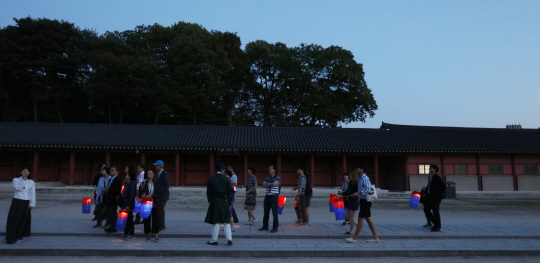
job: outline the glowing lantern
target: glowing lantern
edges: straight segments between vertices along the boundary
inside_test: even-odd
[[[286,202],[286,197],[284,196],[279,196],[278,199],[278,214],[280,214],[281,215]]]
[[[236,199],[237,184],[235,183],[233,183],[234,189],[234,199]]]
[[[334,202],[334,209],[336,220],[344,220],[345,218],[345,212],[343,198],[336,198]]]
[[[329,202],[330,210],[329,212],[334,212],[334,201],[337,197],[338,196],[334,194],[330,194],[330,198]]]
[[[417,209],[417,208],[419,204],[420,198],[421,197],[420,192],[417,191],[413,191],[411,197],[409,205],[410,208]]]
[[[151,213],[153,202],[153,198],[150,196],[146,197],[145,196],[142,200],[140,208],[140,217],[145,219],[149,217]]]
[[[125,184],[122,184],[121,193],[122,194],[123,194],[125,186]]]
[[[137,196],[135,199],[135,203],[134,210],[133,210],[136,214],[136,212],[140,212],[141,205],[142,204],[137,201]]]
[[[90,214],[91,208],[91,198],[83,198],[82,201],[82,213],[85,214]]]
[[[130,213],[129,209],[124,209],[119,211],[115,230],[119,231],[123,231],[125,229],[127,221],[128,213]]]

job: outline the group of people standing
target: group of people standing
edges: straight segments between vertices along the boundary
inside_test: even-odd
[[[154,234],[154,241],[159,243],[159,232],[165,229],[165,206],[169,198],[170,176],[164,168],[164,161],[158,160],[154,165],[155,175],[153,170],[146,171],[143,163],[134,168],[128,165],[124,170],[125,177],[121,179],[117,166],[100,165],[100,173],[94,177],[95,195],[94,228],[102,227],[108,233],[116,232],[118,207],[129,213],[122,238],[135,240],[134,225],[141,222],[138,212],[134,222],[133,215],[135,201],[147,197],[153,197],[153,204],[150,216],[144,220],[144,233],[148,235],[146,241],[151,241],[151,235]],[[216,174],[207,180],[207,199],[209,204],[205,222],[213,225],[211,240],[206,243],[213,246],[218,244],[219,225],[223,224],[228,245],[233,245],[232,236],[234,223],[239,223],[233,204],[236,197],[237,176],[234,172],[234,165],[229,165],[226,170],[224,165],[218,158],[215,162]],[[358,165],[355,170],[345,173],[340,195],[343,197],[346,214],[346,218],[342,225],[350,225],[350,230],[344,234],[353,236],[345,240],[351,243],[356,242],[366,220],[373,236],[368,243],[378,243],[379,239],[371,215],[372,202],[369,197],[373,192],[370,180],[363,165]],[[31,211],[36,205],[35,185],[30,175],[32,169],[24,167],[19,178],[13,178],[14,195],[9,212],[6,227],[6,242],[10,244],[23,242],[30,236],[31,222]],[[423,227],[431,227],[431,231],[440,231],[441,225],[439,206],[445,195],[446,186],[441,176],[437,174],[439,169],[437,165],[431,165],[427,187],[423,188],[421,200],[428,223]],[[274,165],[269,165],[268,173],[262,185],[265,189],[263,226],[258,231],[268,231],[270,211],[272,211],[273,221],[271,233],[277,232],[279,226],[278,205],[281,188],[281,180]],[[296,224],[309,225],[309,209],[312,193],[309,177],[304,172],[304,168],[298,167],[298,186],[292,190],[297,191],[295,209],[297,216]],[[256,207],[257,181],[254,167],[249,167],[248,172],[249,178],[246,184],[246,197],[243,205],[249,215],[246,225],[254,225],[257,221],[253,213]],[[354,220],[358,210],[358,221]]]
[[[125,167],[124,172],[125,176],[122,180],[118,175],[119,171],[117,166],[113,166],[109,167],[105,164],[100,165],[100,171],[102,172],[94,177],[95,196],[94,195],[96,205],[94,212],[95,216],[93,220],[98,222],[92,227],[97,228],[101,227],[108,233],[115,233],[118,213],[118,208],[126,211],[128,215],[124,233],[120,237],[126,239],[135,239],[134,230],[134,225],[144,223],[144,233],[148,235],[146,241],[151,241],[151,234],[155,235],[154,242],[159,242],[159,232],[166,229],[165,222],[165,206],[169,198],[170,177],[169,173],[165,170],[163,161],[159,160],[153,165],[157,175],[151,170],[145,171],[145,164],[139,164],[135,169],[131,166]],[[133,216],[136,200],[140,201],[146,197],[152,197],[152,209],[149,217],[141,221],[138,211],[134,222]],[[107,223],[102,225],[104,217]]]

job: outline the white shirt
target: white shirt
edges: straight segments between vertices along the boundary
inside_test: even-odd
[[[138,184],[139,183],[140,183],[144,181],[145,181],[144,178],[145,171],[144,173],[144,171],[140,173],[137,177]]]
[[[98,204],[102,203],[102,199],[104,194],[104,188],[107,180],[111,178],[109,175],[109,178],[101,177],[96,188],[96,204]]]
[[[154,184],[153,182],[149,184],[148,183],[149,195],[150,196],[152,196],[154,191]]]
[[[28,200],[30,201],[29,206],[31,207],[35,207],[36,202],[35,191],[35,186],[34,181],[30,179],[24,180],[21,175],[21,177],[13,179],[12,183],[15,191],[14,192],[14,198],[22,200]]]

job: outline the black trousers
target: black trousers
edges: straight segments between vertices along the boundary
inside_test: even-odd
[[[301,215],[301,216],[303,223],[306,223],[307,221],[306,207],[307,199],[305,195],[300,195],[299,198],[299,212]]]
[[[264,210],[263,225],[264,229],[269,227],[269,217],[270,209],[272,210],[273,220],[273,229],[277,229],[279,226],[278,214],[277,210],[278,206],[278,195],[266,195],[264,201]]]
[[[159,217],[159,227],[163,229],[165,228],[165,210],[166,202],[168,201],[159,201],[158,209]]]
[[[236,213],[234,207],[234,205],[232,205],[232,209],[231,214],[233,218],[233,219],[235,222],[239,221]],[[234,199],[233,202],[234,204]]]
[[[133,215],[133,211],[129,211],[131,212],[128,212],[128,215],[125,229],[124,230],[124,235],[134,235],[134,226]]]
[[[6,226],[6,235],[5,239],[7,244],[13,244],[18,240],[24,237],[29,237],[31,234],[31,212],[29,208],[29,200],[24,200],[13,198],[8,215]]]
[[[103,218],[103,204],[101,203],[95,205],[95,215],[97,219],[97,224],[100,225],[102,224]]]
[[[159,233],[160,227],[160,210],[158,205],[154,205],[152,208],[151,213],[148,218],[144,219],[143,218],[144,226],[144,232],[145,234],[152,233]]]
[[[441,201],[440,199],[428,199],[424,207],[424,212],[428,221],[433,223],[433,228],[441,228],[440,210],[439,209]]]
[[[115,230],[116,228],[116,224],[118,215],[117,214],[117,206],[115,205],[106,205],[106,212],[107,224],[109,224],[110,228],[108,229]]]

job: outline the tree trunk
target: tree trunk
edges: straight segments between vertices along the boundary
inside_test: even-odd
[[[57,112],[60,123],[63,123],[63,120],[62,115],[60,109],[59,102],[58,104],[58,100],[59,99],[55,98],[55,102],[57,110]]]
[[[112,124],[112,119],[111,106],[109,101],[108,103],[108,110],[109,120],[109,124]]]
[[[36,122],[38,122],[37,107],[37,100],[38,99],[34,98],[34,122],[38,123]]]
[[[235,88],[235,93],[233,99],[230,104],[227,113],[227,122],[229,126],[232,126],[232,120],[233,110],[234,110],[236,105],[239,98],[241,86],[239,86],[236,90]]]

